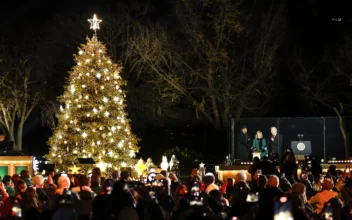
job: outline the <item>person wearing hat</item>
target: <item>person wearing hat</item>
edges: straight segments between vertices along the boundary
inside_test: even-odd
[[[237,154],[236,159],[240,159],[240,161],[250,161],[252,156],[252,144],[250,136],[248,133],[247,129],[248,128],[244,125],[241,126],[241,131],[237,136],[237,145],[236,152]]]

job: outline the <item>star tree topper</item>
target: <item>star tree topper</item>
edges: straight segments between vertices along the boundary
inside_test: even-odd
[[[88,20],[91,24],[90,29],[93,29],[95,31],[98,29],[100,29],[99,24],[100,23],[103,21],[101,19],[97,19],[96,14],[94,14],[93,19],[88,19]]]

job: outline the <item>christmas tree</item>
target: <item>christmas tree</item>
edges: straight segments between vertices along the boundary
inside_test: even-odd
[[[48,142],[50,149],[49,154],[45,156],[60,169],[68,170],[67,168],[77,163],[76,158],[91,158],[103,168],[119,169],[119,167],[132,166],[135,164],[134,158],[139,149],[137,146],[138,141],[135,135],[131,132],[131,128],[125,111],[126,105],[124,101],[126,95],[123,87],[127,83],[119,76],[123,65],[113,63],[107,54],[106,47],[98,40],[96,32],[91,39],[87,37],[87,43],[79,48],[78,55],[74,55],[77,65],[73,67],[69,75],[64,94],[58,98],[62,106],[60,106],[60,111],[57,115],[58,120],[58,124],[51,137]],[[99,21],[94,14],[94,19],[88,19],[91,23],[91,29],[99,29]]]

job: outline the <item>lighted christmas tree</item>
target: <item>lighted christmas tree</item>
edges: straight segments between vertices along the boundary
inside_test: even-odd
[[[87,43],[79,48],[78,55],[74,55],[77,65],[73,67],[68,78],[67,84],[63,95],[58,99],[62,104],[60,111],[57,115],[58,120],[58,124],[52,136],[47,143],[51,146],[49,154],[46,157],[60,169],[66,170],[71,166],[76,163],[76,158],[91,158],[104,169],[105,167],[109,167],[113,169],[119,169],[119,167],[132,166],[135,164],[134,155],[139,149],[137,145],[138,140],[131,130],[130,124],[125,111],[126,105],[124,101],[126,95],[123,88],[127,83],[119,76],[123,65],[113,63],[107,54],[106,47],[98,40],[96,32],[90,40],[87,36]],[[93,30],[99,29],[99,21],[94,14],[94,19],[89,19]]]

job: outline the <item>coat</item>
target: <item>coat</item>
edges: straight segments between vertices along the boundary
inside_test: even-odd
[[[236,154],[236,158],[241,160],[242,161],[247,161],[251,160],[251,154],[252,152],[251,147],[252,149],[251,143],[252,145],[250,137],[248,133],[244,134],[241,131],[237,136]]]
[[[266,144],[266,139],[264,138],[262,139],[254,139],[253,142],[253,148],[259,152],[261,152],[261,157],[266,156],[268,156],[268,151],[267,147],[265,150]]]

